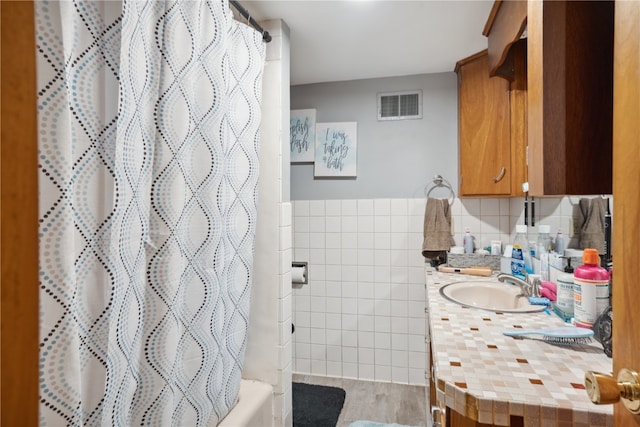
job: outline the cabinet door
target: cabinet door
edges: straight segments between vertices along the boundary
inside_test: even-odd
[[[509,82],[502,78],[489,78],[488,57],[485,52],[458,63],[459,95],[459,156],[460,196],[493,195],[511,195],[511,174]]]
[[[527,30],[528,34],[527,74],[528,84],[528,176],[530,196],[553,195],[610,194],[612,190],[612,159],[614,2],[608,1],[567,1],[546,0],[528,2]]]

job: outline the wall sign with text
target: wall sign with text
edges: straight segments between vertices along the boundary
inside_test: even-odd
[[[356,177],[357,143],[357,122],[338,122],[334,123],[316,123],[315,160],[314,177]]]
[[[305,109],[301,110],[290,110],[290,163],[314,162],[315,129],[316,125],[316,109]]]

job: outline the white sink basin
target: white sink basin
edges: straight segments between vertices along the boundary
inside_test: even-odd
[[[469,307],[493,311],[506,312],[519,312],[524,313],[542,311],[545,306],[530,304],[527,298],[521,294],[521,290],[518,286],[507,284],[501,282],[479,281],[465,281],[451,283],[440,288],[440,294],[447,299],[458,304]]]

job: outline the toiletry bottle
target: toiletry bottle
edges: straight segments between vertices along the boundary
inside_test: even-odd
[[[524,280],[526,278],[525,274],[526,272],[525,265],[523,257],[523,251],[521,245],[514,243],[512,252],[511,267],[511,275],[515,276]]]
[[[575,268],[574,275],[574,311],[576,326],[588,328],[591,328],[598,317],[610,304],[609,291],[610,275],[608,271],[600,266],[600,261],[598,251],[592,248],[586,248],[583,253],[583,265]]]
[[[560,317],[567,321],[574,317],[574,269],[571,265],[571,258],[567,258],[567,265],[564,269],[564,274],[559,275],[557,278],[557,301],[555,305],[556,312],[559,310]]]
[[[555,242],[554,247],[555,252],[562,256],[564,255],[565,248],[566,248],[563,234],[561,229],[559,229],[555,238]]]
[[[470,229],[466,227],[465,232],[463,239],[464,253],[467,254],[473,254],[474,252],[474,247],[473,238],[470,233]]]
[[[491,243],[491,255],[501,255],[502,249],[502,245],[501,241],[497,240],[492,240]]]
[[[526,235],[527,231],[527,225],[516,225],[516,234],[513,246],[511,266],[512,274],[517,277],[524,279],[529,274],[533,274],[532,262],[530,252],[528,246],[528,240]]]
[[[538,237],[536,245],[536,253],[538,258],[540,262],[540,273],[542,281],[546,281],[550,280],[549,259],[549,252],[551,248],[550,225],[538,225]]]

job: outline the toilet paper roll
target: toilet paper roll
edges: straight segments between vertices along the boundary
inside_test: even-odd
[[[292,267],[292,283],[296,283],[301,284],[307,283],[306,276],[306,268],[304,267]]]

